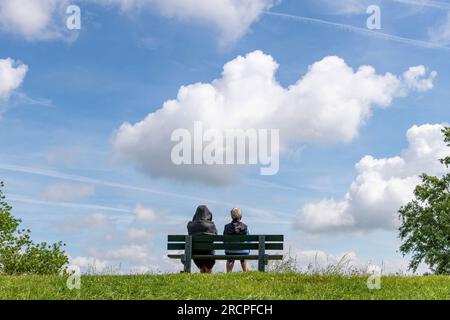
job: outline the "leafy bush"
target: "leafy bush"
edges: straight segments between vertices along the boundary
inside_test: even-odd
[[[403,241],[400,250],[403,254],[412,254],[412,259],[410,263],[409,268],[415,272],[422,261],[427,264],[434,273],[439,274],[450,274],[450,174],[445,175],[441,178],[422,174],[422,184],[417,186],[414,193],[415,199],[401,208],[399,212],[402,223],[400,230],[400,237]],[[450,146],[450,128],[445,128],[443,131],[446,143]],[[448,167],[450,164],[450,156],[440,161]]]
[[[3,194],[1,188],[5,185],[0,181],[0,273],[11,275],[32,274],[57,274],[62,267],[69,261],[66,253],[61,249],[66,245],[60,242],[54,244],[42,243],[35,243],[31,238],[31,231],[28,229],[19,229],[21,220],[13,217],[11,213],[12,207],[8,205]]]

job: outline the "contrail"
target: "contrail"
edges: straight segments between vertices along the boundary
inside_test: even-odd
[[[0,169],[9,171],[25,173],[49,177],[67,180],[84,183],[91,184],[106,186],[116,188],[127,189],[131,190],[144,192],[159,195],[173,197],[198,201],[203,200],[197,197],[188,196],[177,193],[171,193],[149,188],[138,187],[124,184],[107,181],[103,180],[93,179],[88,177],[68,174],[58,171],[24,166],[4,164],[0,164]]]
[[[8,195],[8,201],[28,204],[48,206],[52,206],[75,209],[86,209],[100,211],[107,211],[131,214],[133,214],[133,210],[129,209],[104,206],[90,204],[80,203],[60,202],[41,200],[30,198],[24,196],[12,194],[13,195]],[[252,221],[255,223],[270,224],[290,224],[290,221],[286,221],[274,220],[273,221],[274,217],[269,215],[265,212],[262,212],[258,209],[254,208],[248,209],[258,214],[254,216],[250,215],[247,220]],[[169,219],[165,218],[165,224],[178,224],[182,221],[186,221],[186,217],[180,216],[170,216]],[[261,219],[266,218],[268,219]]]
[[[60,202],[47,201],[34,199],[12,194],[13,195],[8,195],[8,201],[25,203],[30,204],[42,205],[51,206],[56,206],[68,208],[85,209],[97,210],[102,211],[111,211],[125,213],[132,213],[132,210],[128,209],[116,208],[112,207],[80,203]]]
[[[239,206],[252,212],[256,215],[264,218],[271,217],[273,218],[275,213],[284,215],[285,216],[294,216],[290,213],[277,211],[273,212],[245,205],[196,197],[177,193],[162,191],[154,189],[134,186],[125,184],[95,179],[83,176],[69,174],[53,170],[24,166],[5,164],[0,164],[0,170],[25,173],[72,181],[110,187],[114,188],[125,189],[158,195],[161,196],[186,200],[195,201],[196,203],[217,204],[231,207]],[[37,200],[32,200],[28,199],[29,203],[32,201],[36,204],[50,204],[55,205],[60,202],[49,202]],[[124,210],[122,209],[113,210],[116,208],[103,207],[92,205],[88,205],[92,209],[112,209],[111,211]],[[62,205],[74,207],[77,204],[65,203],[63,201]],[[121,212],[130,212],[128,209]]]
[[[450,51],[450,47],[445,46],[438,43],[431,42],[418,40],[407,38],[367,29],[345,24],[327,21],[325,20],[294,15],[282,13],[273,12],[269,11],[265,11],[264,14],[279,17],[291,19],[303,22],[323,25],[364,35],[397,42],[415,46],[424,48],[439,49]]]
[[[450,10],[450,3],[440,1],[426,0],[391,0],[394,2],[405,4],[413,5],[430,7],[440,9],[446,10]]]
[[[288,186],[286,186],[275,183],[265,181],[256,179],[246,179],[246,180],[242,182],[247,185],[256,187],[265,188],[273,188],[290,191],[301,191],[299,190],[301,189]],[[303,187],[303,188],[307,189],[311,189],[308,187]]]

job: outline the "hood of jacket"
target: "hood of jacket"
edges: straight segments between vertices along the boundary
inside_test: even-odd
[[[189,222],[187,226],[189,236],[190,235],[216,235],[217,231],[216,227],[212,219],[213,218],[212,214],[207,207],[202,205],[198,207],[191,222]]]
[[[209,210],[207,206],[203,205],[200,206],[199,205],[194,215],[192,220],[193,222],[206,221],[212,221],[212,214]]]

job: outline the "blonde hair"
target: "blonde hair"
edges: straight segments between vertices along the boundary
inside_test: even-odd
[[[231,216],[234,222],[235,221],[239,221],[241,220],[243,215],[242,216],[242,212],[241,209],[237,208],[233,208],[231,211]]]

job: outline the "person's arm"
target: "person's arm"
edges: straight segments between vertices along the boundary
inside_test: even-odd
[[[188,222],[187,227],[187,232],[189,236],[190,233],[190,226],[191,222]]]

